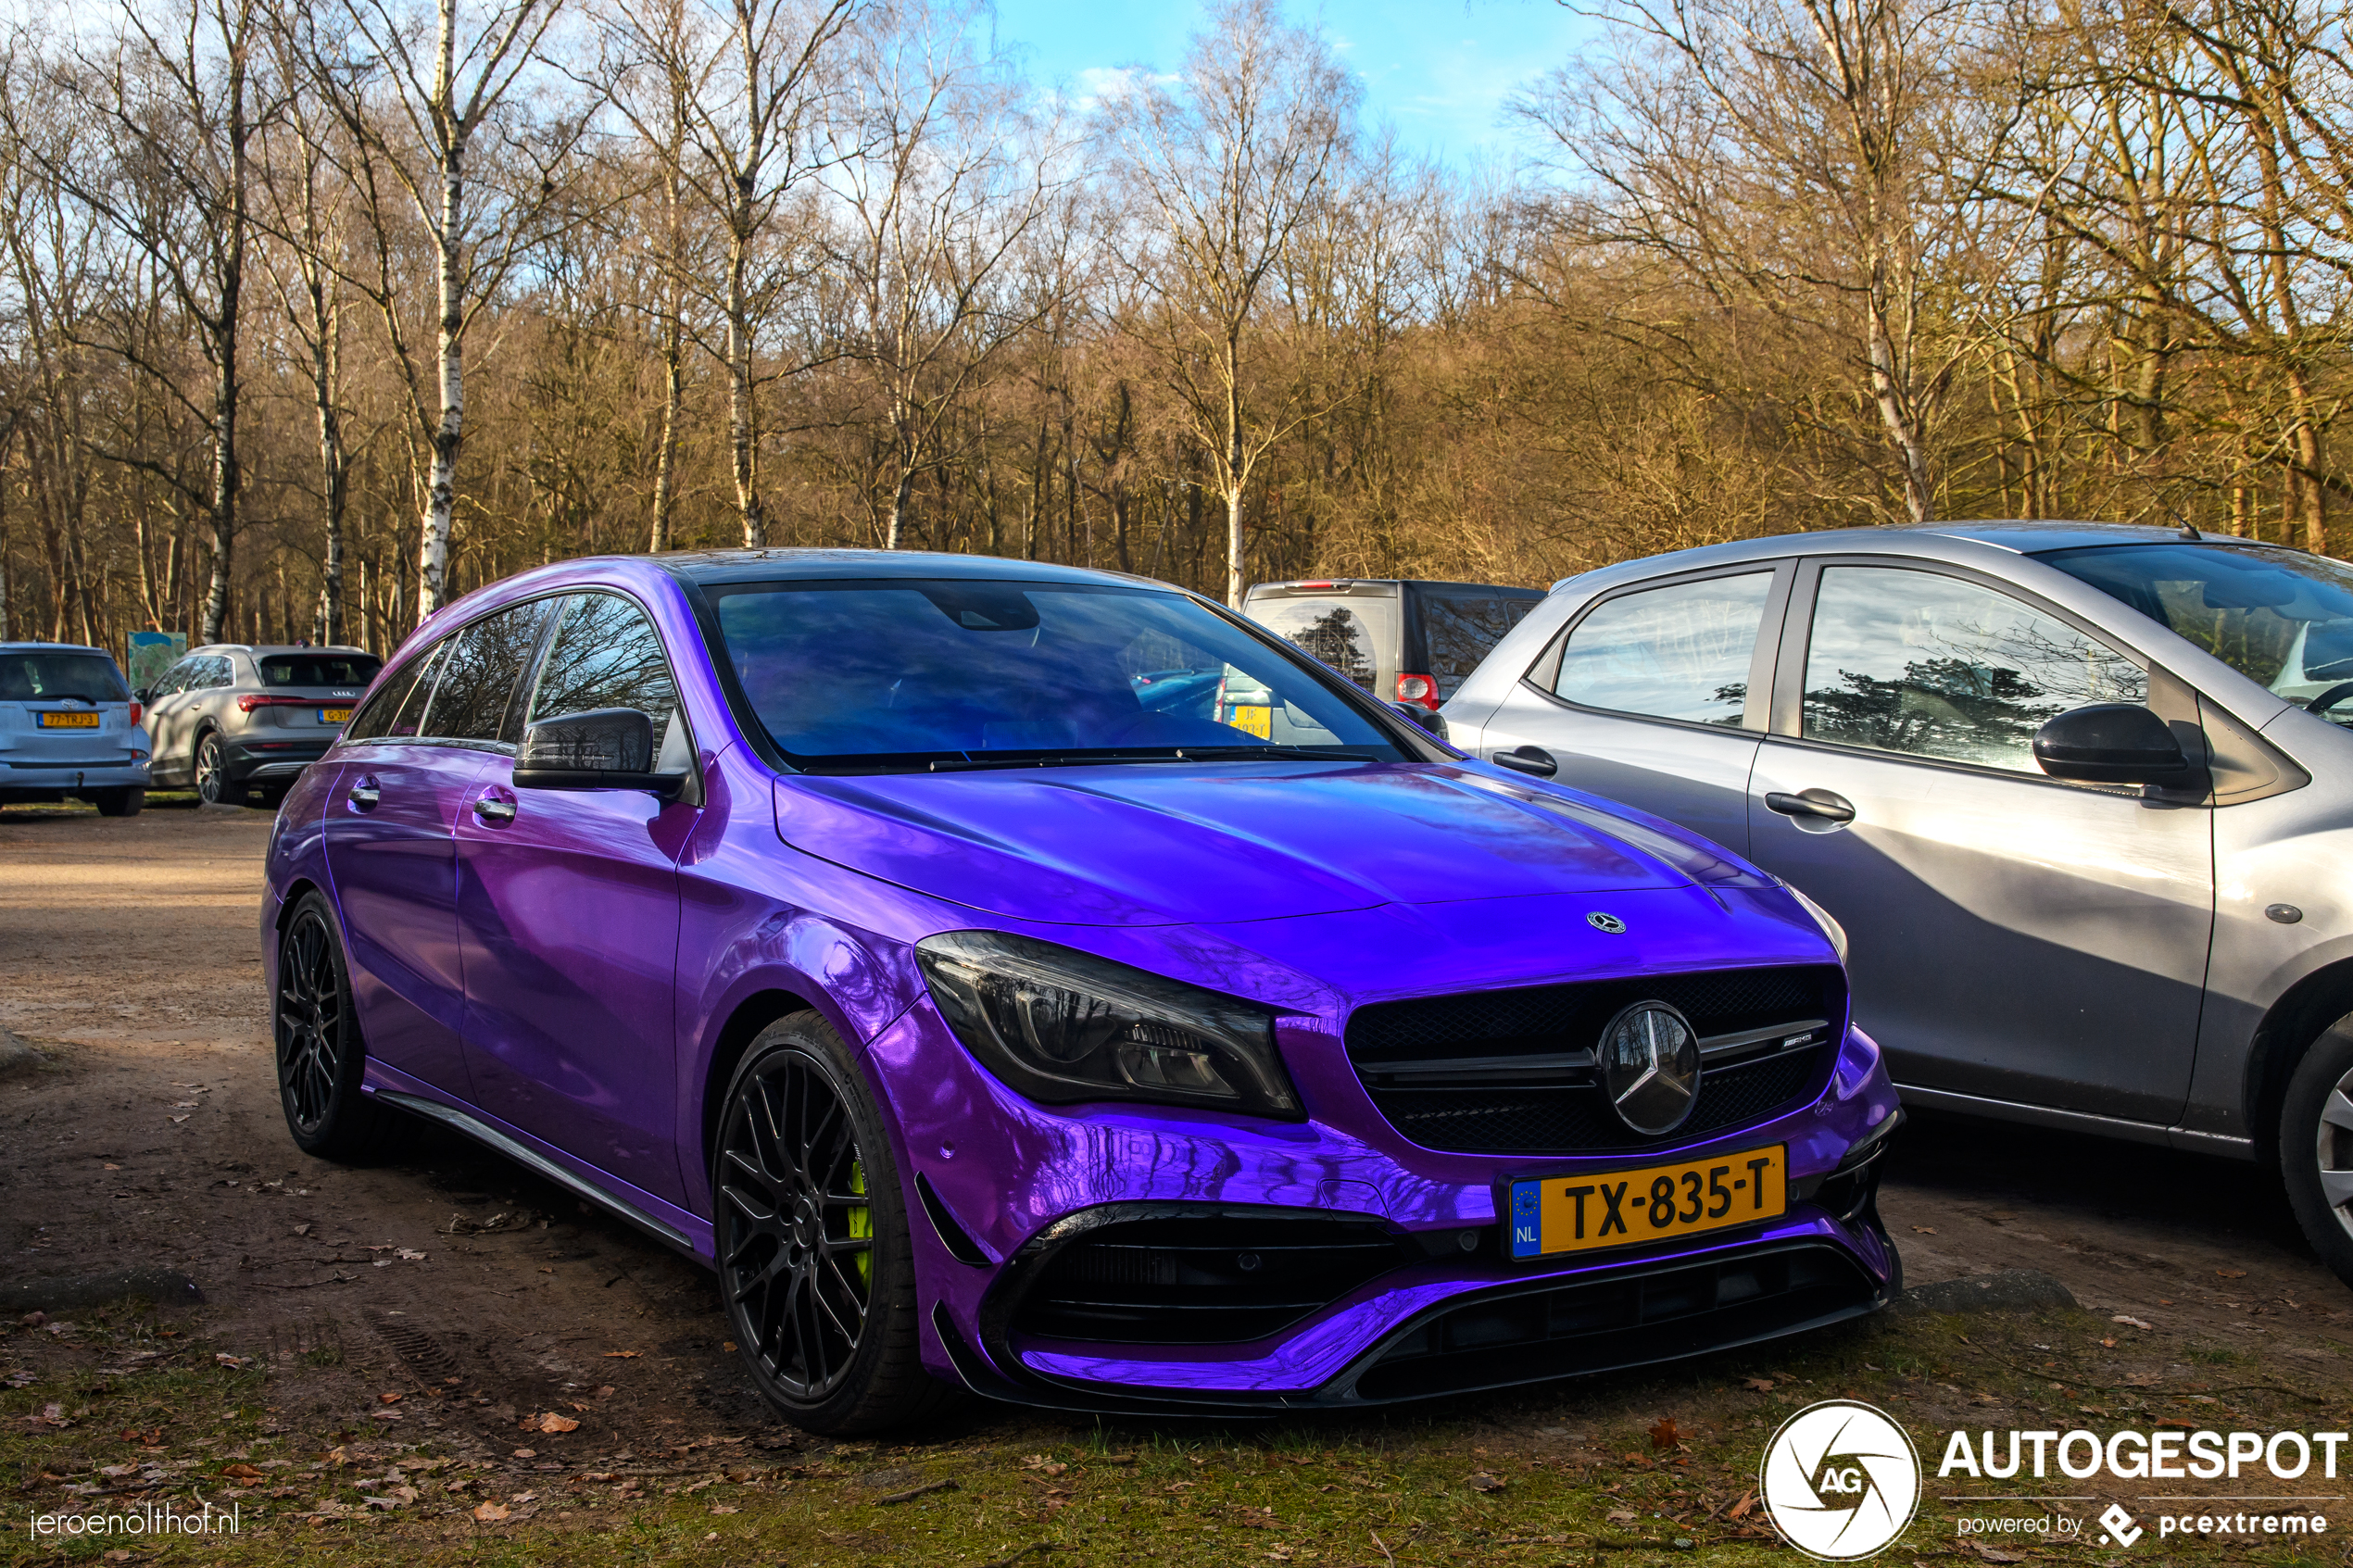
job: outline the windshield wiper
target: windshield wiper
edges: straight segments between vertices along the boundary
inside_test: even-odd
[[[1178,755],[1185,760],[1250,759],[1323,759],[1378,761],[1386,759],[1375,748],[1361,747],[1278,746],[1270,744],[1258,746],[1190,746],[1179,748]]]

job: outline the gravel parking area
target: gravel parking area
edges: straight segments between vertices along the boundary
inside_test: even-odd
[[[501,1160],[434,1133],[397,1166],[353,1171],[304,1158],[285,1136],[272,1081],[254,928],[268,814],[165,801],[135,819],[26,807],[0,811],[0,1022],[44,1059],[0,1076],[0,1286],[132,1268],[174,1269],[199,1284],[203,1305],[86,1314],[91,1355],[119,1372],[142,1354],[202,1386],[155,1406],[168,1422],[221,1392],[215,1443],[277,1445],[282,1469],[236,1478],[272,1529],[346,1530],[355,1549],[408,1537],[457,1550],[486,1530],[591,1527],[659,1513],[665,1553],[760,1563],[868,1560],[894,1539],[915,1560],[983,1564],[997,1551],[1082,1550],[1089,1474],[1120,1530],[1194,1501],[1192,1441],[978,1408],[937,1443],[901,1448],[814,1442],[772,1424],[736,1369],[709,1276]],[[2342,1390],[2353,1367],[2353,1297],[2305,1248],[2272,1183],[2252,1168],[2082,1139],[1923,1117],[1904,1134],[1882,1206],[1914,1286],[2026,1266],[2063,1281],[2085,1310],[2012,1323],[2031,1350],[2133,1358],[2135,1399],[2226,1385],[2272,1387],[2288,1423],[2310,1390]],[[1965,1361],[1993,1341],[1963,1323],[1965,1351],[1931,1331],[1880,1328],[1696,1363],[1662,1379],[1617,1378],[1346,1425],[1287,1424],[1246,1440],[1253,1476],[1280,1461],[1403,1476],[1396,1487],[1334,1480],[1290,1516],[1333,1511],[1332,1537],[1251,1535],[1255,1561],[1382,1562],[1366,1537],[1414,1540],[1421,1561],[1591,1561],[1575,1530],[1523,1544],[1410,1499],[1416,1465],[1498,1476],[1532,1501],[1535,1470],[1616,1519],[1604,1489],[1693,1464],[1688,1506],[1597,1530],[1686,1517],[1683,1539],[1768,1544],[1730,1514],[1760,1441],[1741,1401],[1775,1399],[1749,1380],[1818,1363],[1927,1432],[1943,1399],[2045,1386],[2081,1407],[2096,1381],[2053,1359],[2024,1377]],[[6,1409],[26,1506],[76,1484],[61,1454],[95,1424],[156,1455],[177,1450],[109,1405],[136,1383],[88,1382],[57,1313],[0,1339],[0,1371],[25,1392]],[[836,1485],[860,1508],[958,1475],[887,1514],[905,1528],[805,1523],[780,1558],[771,1508]],[[1216,1544],[1152,1524],[1155,1545],[1100,1553],[1184,1560]],[[56,1378],[85,1380],[57,1403],[22,1407]],[[1617,1454],[1673,1406],[1666,1439]],[[1473,1486],[1463,1506],[1487,1509],[1502,1492]],[[219,1358],[190,1370],[177,1338]],[[411,1455],[404,1480],[376,1473]]]

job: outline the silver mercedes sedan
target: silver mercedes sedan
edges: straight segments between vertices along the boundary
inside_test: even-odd
[[[1856,1019],[1882,1044],[1907,1102],[2278,1164],[2303,1229],[2338,1275],[2353,1284],[2353,566],[2295,549],[2182,529],[2048,522],[1991,522],[1782,535],[1627,562],[1565,581],[1496,647],[1442,710],[1453,741],[1480,758],[1652,810],[1733,847],[1824,905],[1849,932]]]

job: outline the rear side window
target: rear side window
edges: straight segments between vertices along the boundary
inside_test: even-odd
[[[361,687],[371,682],[381,668],[381,661],[365,655],[303,654],[268,657],[258,661],[263,684],[268,686],[324,687]]]
[[[1426,672],[1433,677],[1440,700],[1450,699],[1493,647],[1541,600],[1462,590],[1424,587],[1417,592],[1425,649],[1431,667]]]
[[[567,600],[529,704],[527,721],[616,707],[639,709],[650,718],[660,750],[656,771],[678,771],[686,768],[685,738],[676,689],[657,633],[635,604],[611,594],[586,594]]]
[[[200,661],[201,669],[197,675],[189,682],[189,689],[205,689],[224,688],[233,684],[234,676],[232,659],[226,656],[208,656]]]
[[[1249,604],[1249,616],[1364,689],[1377,690],[1383,648],[1396,646],[1399,610],[1394,597],[1266,597]]]
[[[449,645],[447,639],[402,666],[371,694],[345,729],[343,738],[350,742],[416,735],[422,709],[432,690],[431,671]]]
[[[1932,572],[1903,569],[1831,567],[1822,571],[1810,633],[1804,692],[1804,734],[1808,738],[1941,760],[1967,762],[2042,776],[2031,752],[2033,734],[2045,720],[2075,707],[2100,702],[2145,702],[2148,686],[2145,670],[2071,626],[1994,590]]]
[[[1596,709],[1732,728],[1743,725],[1750,668],[1773,577],[1768,570],[1629,593],[1605,601],[1588,613],[1567,635],[1551,690],[1564,700]],[[1537,669],[1552,663],[1549,653]]]
[[[456,633],[419,734],[431,738],[488,742],[513,741],[509,723],[516,688],[543,626],[548,602],[536,600],[489,615]]]
[[[128,701],[129,692],[113,660],[102,655],[79,652],[0,652],[0,701],[47,702],[75,698],[94,704]]]

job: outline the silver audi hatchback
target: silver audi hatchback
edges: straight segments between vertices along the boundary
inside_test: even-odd
[[[2285,547],[2176,530],[2102,524],[1994,522],[1789,535],[1690,550],[1599,570],[1558,583],[1443,708],[1452,739],[1478,757],[1654,811],[1739,850],[1824,905],[1849,932],[1856,1021],[1881,1042],[1905,1098],[1915,1104],[2278,1163],[2301,1225],[2329,1265],[2353,1284],[2353,565]]]
[[[148,728],[154,738],[153,775],[157,785],[193,786],[207,803],[243,804],[253,794],[272,809],[301,772],[331,746],[383,662],[359,648],[336,646],[215,645],[194,649],[137,696],[146,705]]]

